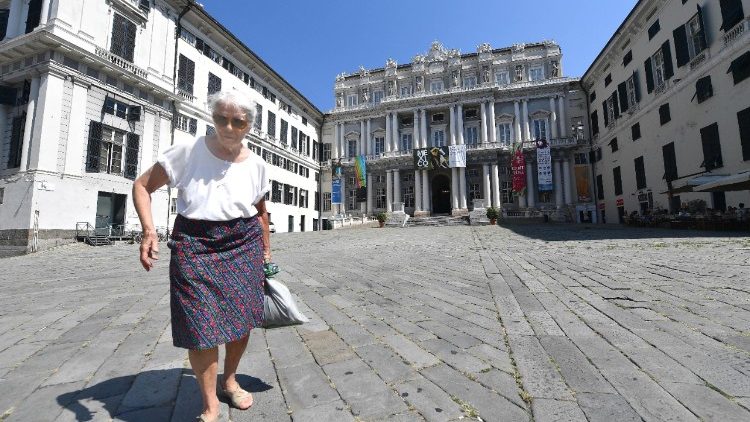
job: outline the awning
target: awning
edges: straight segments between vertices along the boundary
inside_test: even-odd
[[[677,194],[681,193],[692,192],[696,190],[695,187],[712,182],[727,177],[727,175],[706,174],[698,176],[686,180],[683,184],[677,185],[673,184],[673,188],[671,191],[672,194]],[[660,194],[668,194],[670,191],[665,191]]]
[[[750,190],[750,171],[732,175],[726,176],[710,182],[705,183],[695,187],[694,191],[707,192],[716,192],[737,191]]]

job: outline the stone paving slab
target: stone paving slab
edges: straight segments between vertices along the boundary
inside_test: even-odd
[[[277,279],[287,284],[311,322],[302,326],[253,331],[237,378],[256,398],[249,411],[232,410],[223,399],[223,421],[491,421],[750,421],[750,238],[717,233],[547,224],[541,225],[349,230],[273,235],[274,258],[282,270]],[[199,390],[184,350],[172,347],[169,320],[168,259],[161,260],[149,274],[140,269],[136,244],[92,248],[78,244],[0,261],[0,421],[191,421],[200,411]]]

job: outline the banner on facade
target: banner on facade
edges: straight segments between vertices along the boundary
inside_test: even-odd
[[[525,156],[524,158],[522,143],[514,143],[511,165],[512,173],[512,191],[518,195],[525,195],[526,189],[526,177]]]
[[[414,164],[415,170],[422,170],[445,169],[449,168],[449,151],[447,146],[437,147],[415,149],[413,152]]]
[[[466,156],[467,148],[465,144],[463,145],[453,145],[449,146],[449,167],[454,168],[466,168]]]
[[[332,176],[333,179],[339,178],[342,176],[342,172],[343,168],[342,169],[341,159],[335,160],[337,159],[333,159],[331,164]]]
[[[592,198],[590,194],[590,190],[588,172],[588,167],[585,165],[576,165],[574,168],[578,201],[579,202],[591,202]]]
[[[364,155],[360,155],[355,158],[355,179],[356,187],[359,188],[366,187],[366,159]]]
[[[356,190],[356,196],[357,202],[366,202],[367,200],[367,188],[365,187],[361,187]]]
[[[550,147],[546,140],[536,140],[538,183],[538,190],[541,192],[553,190],[552,169],[552,164]]]
[[[341,204],[341,179],[339,178],[336,178],[332,179],[332,188],[331,203],[334,204]]]

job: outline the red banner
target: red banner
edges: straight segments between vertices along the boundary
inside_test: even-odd
[[[512,170],[512,188],[513,192],[523,195],[526,189],[526,177],[525,158],[523,152],[522,143],[517,143],[514,148],[513,156],[511,164]]]

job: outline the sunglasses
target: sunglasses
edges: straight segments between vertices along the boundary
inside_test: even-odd
[[[231,127],[234,129],[244,130],[248,126],[248,122],[246,119],[234,118],[228,118],[220,115],[214,114],[213,119],[216,124],[221,127],[225,126],[231,122]]]

